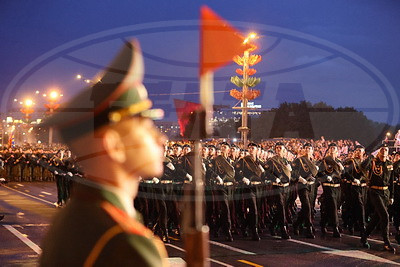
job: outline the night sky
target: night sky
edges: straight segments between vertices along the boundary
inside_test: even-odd
[[[260,48],[257,52],[263,56],[263,61],[255,67],[262,82],[257,88],[262,91],[262,96],[254,101],[266,109],[278,106],[280,102],[306,100],[314,103],[322,101],[334,106],[353,106],[374,120],[394,124],[399,123],[400,61],[400,1],[379,0],[350,1],[346,0],[328,1],[231,1],[124,1],[24,1],[2,0],[0,4],[0,89],[2,96],[0,110],[2,114],[17,106],[11,100],[34,96],[35,91],[45,92],[52,88],[62,89],[65,102],[83,87],[84,83],[75,79],[75,75],[79,73],[90,79],[109,62],[123,41],[135,37],[139,39],[145,56],[146,74],[144,82],[157,107],[166,108],[168,120],[174,120],[173,98],[197,102],[198,80],[198,18],[201,5],[206,4],[244,33],[255,31],[262,35],[258,42]],[[215,76],[216,103],[232,106],[237,102],[229,94],[228,90],[235,88],[229,81],[229,77],[235,75],[236,65],[232,64],[218,71]],[[38,107],[43,100],[36,99]]]

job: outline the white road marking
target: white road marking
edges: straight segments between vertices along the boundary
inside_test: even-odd
[[[42,251],[40,247],[34,243],[23,234],[10,225],[3,225],[4,227],[17,237],[28,246],[35,252],[38,254],[40,254]]]
[[[231,265],[221,262],[220,261],[209,258],[210,261],[218,264],[224,266],[229,267],[233,267],[235,266]],[[182,252],[186,252],[185,250],[177,246],[170,244],[166,244],[164,245],[169,246],[178,250]]]
[[[41,193],[46,195],[50,195],[49,196],[53,194],[45,191],[42,191]]]
[[[19,193],[24,195],[38,200],[51,205],[53,206],[57,206],[53,203],[48,201],[34,196],[29,194],[27,194],[18,190],[12,188],[4,185],[2,186],[4,187],[11,190]]]
[[[170,266],[179,267],[186,267],[186,263],[182,258],[178,257],[170,257],[172,258],[167,258],[168,262],[169,262]]]
[[[383,263],[387,263],[395,265],[400,265],[400,263],[399,263],[392,261],[376,256],[372,254],[357,250],[339,250],[327,247],[314,244],[298,240],[293,239],[289,239],[288,241],[300,244],[317,248],[324,250],[322,253],[332,254],[340,256],[350,257],[365,260],[374,261]]]
[[[25,185],[21,184],[17,184],[17,186],[23,187]]]
[[[384,244],[384,241],[370,238],[368,238],[368,241],[372,241],[376,243],[383,244]],[[345,234],[341,234],[344,236],[349,237],[360,240],[361,238],[362,237],[350,235]],[[392,245],[398,245],[394,243],[393,243]]]
[[[249,251],[248,251],[237,248],[221,243],[210,240],[209,243],[214,245],[219,246],[232,251],[237,252],[248,255],[255,255],[257,254]]]
[[[332,254],[340,256],[355,258],[365,260],[372,261],[394,265],[400,265],[400,263],[399,263],[382,258],[366,252],[358,250],[338,250],[334,251],[330,251],[322,252],[328,254]]]

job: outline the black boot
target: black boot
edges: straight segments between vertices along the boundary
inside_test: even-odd
[[[383,250],[391,253],[396,254],[396,250],[393,246],[392,247],[390,243],[385,243],[383,247]]]
[[[311,227],[307,227],[305,233],[305,237],[308,238],[315,239],[315,235],[314,235],[312,227],[310,226]]]
[[[260,236],[259,236],[257,228],[255,228],[254,230],[253,228],[252,235],[252,240],[255,241],[260,241]]]
[[[290,235],[289,234],[286,226],[283,226],[281,229],[281,238],[284,239],[291,239]]]
[[[367,240],[367,234],[366,236],[365,232],[361,238],[360,242],[361,242],[362,247],[369,249],[370,249],[370,245]]]
[[[166,230],[161,231],[163,232],[162,237],[162,241],[165,243],[170,243],[169,237],[168,234],[168,230],[164,229]]]
[[[300,235],[299,234],[299,227],[297,223],[294,223],[293,226],[293,234],[296,236]]]
[[[226,241],[231,242],[233,242],[233,239],[232,234],[230,230],[228,230],[226,234]]]
[[[333,230],[333,237],[337,238],[341,238],[341,234],[338,227],[335,227]]]
[[[325,235],[327,232],[327,228],[325,226],[321,226],[321,231],[322,235]]]
[[[275,226],[271,225],[269,228],[270,234],[272,236],[276,236]]]

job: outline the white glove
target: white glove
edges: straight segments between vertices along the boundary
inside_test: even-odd
[[[359,184],[361,183],[359,179],[354,179],[354,181],[357,185],[361,185]]]
[[[276,178],[275,182],[278,183],[280,183],[282,181],[278,178]]]
[[[250,184],[250,180],[249,179],[244,177],[242,180],[246,185],[249,185]]]
[[[155,177],[152,179],[153,183],[157,184],[161,181],[157,178]]]
[[[58,171],[54,171],[54,174],[58,175]]]
[[[392,205],[394,203],[394,199],[393,198],[389,200],[390,205]]]
[[[206,172],[207,171],[205,163],[203,161],[202,165],[203,171]]]
[[[341,171],[345,170],[344,169],[343,165],[340,163],[338,163],[339,166]]]
[[[289,171],[292,171],[292,168],[290,164],[288,164],[286,165]]]
[[[186,174],[186,177],[190,183],[193,179],[192,176],[190,174]]]
[[[71,177],[74,175],[70,172],[67,172],[67,175]]]
[[[166,165],[170,170],[174,171],[175,169],[174,165],[170,162]]]
[[[260,170],[263,172],[265,172],[265,170],[260,164],[259,166]]]
[[[332,177],[331,176],[327,176],[326,180],[329,182],[331,182],[332,181]]]
[[[220,176],[218,176],[216,177],[217,183],[218,184],[222,185],[223,183],[223,181]]]
[[[318,171],[319,171],[319,167],[317,166],[315,166],[317,170]]]
[[[303,184],[307,184],[307,180],[300,176],[298,180],[298,182],[302,183]]]

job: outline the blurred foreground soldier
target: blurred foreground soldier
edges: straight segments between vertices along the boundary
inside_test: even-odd
[[[312,145],[310,143],[306,143],[303,147],[304,151],[304,155],[296,159],[293,163],[293,167],[292,178],[297,181],[298,195],[301,202],[301,209],[296,220],[293,225],[294,233],[295,235],[299,235],[299,228],[303,223],[306,228],[305,235],[308,238],[315,238],[312,221],[312,216],[311,214],[313,206],[315,185],[315,178],[318,172],[318,169],[313,160],[313,154],[314,150]]]
[[[367,240],[368,237],[376,227],[380,224],[380,228],[384,243],[383,250],[394,253],[397,251],[395,249],[391,244],[389,240],[389,217],[387,209],[388,205],[393,203],[393,185],[392,174],[393,166],[392,162],[388,160],[389,148],[387,144],[383,144],[379,151],[376,158],[370,156],[363,164],[365,170],[369,171],[368,187],[368,197],[374,208],[374,212],[371,217],[371,220],[368,225],[365,232],[361,238],[361,242],[364,248],[369,248],[370,246]]]
[[[138,44],[134,41],[126,44],[120,53],[98,83],[86,89],[68,103],[66,107],[47,120],[44,125],[58,127],[62,137],[74,154],[78,157],[77,161],[82,165],[86,179],[76,179],[70,201],[56,216],[42,245],[43,250],[40,261],[40,266],[166,266],[166,251],[162,241],[153,236],[152,232],[139,222],[139,216],[133,206],[133,200],[137,194],[139,178],[161,176],[163,169],[163,148],[164,138],[156,129],[151,119],[162,116],[162,110],[151,110],[151,102],[147,97],[147,92],[142,83],[143,73],[143,61]]]

